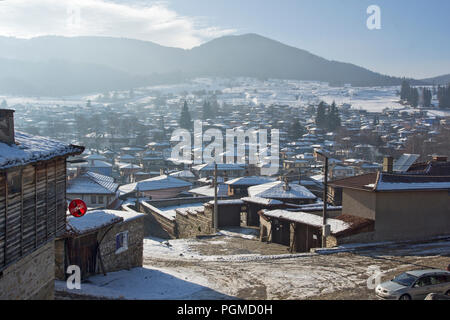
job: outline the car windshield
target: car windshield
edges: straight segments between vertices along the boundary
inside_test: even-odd
[[[404,286],[411,286],[417,279],[418,278],[408,273],[404,273],[394,278],[392,281],[395,282]]]

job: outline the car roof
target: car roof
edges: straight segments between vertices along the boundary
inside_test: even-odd
[[[442,273],[450,275],[450,272],[444,270],[436,269],[426,269],[424,270],[419,270],[407,271],[408,274],[418,277],[423,276],[429,274],[433,274],[438,273],[442,274]]]

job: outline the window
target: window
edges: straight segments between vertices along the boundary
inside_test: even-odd
[[[416,282],[415,287],[423,287],[431,285],[431,278],[430,276],[426,276],[421,278]]]
[[[14,171],[12,171],[7,173],[8,192],[11,194],[20,193],[22,189],[22,172],[18,170]]]
[[[124,231],[126,232],[122,232],[116,235],[116,249],[115,253],[118,254],[128,250],[128,231]]]
[[[96,196],[95,195],[91,195],[91,204],[96,204]]]
[[[450,282],[450,276],[446,276],[445,274],[441,274],[443,275],[438,275],[436,276],[436,280],[437,284],[443,284],[447,282]]]
[[[104,197],[102,196],[98,196],[98,200],[99,204],[103,204],[104,202]]]

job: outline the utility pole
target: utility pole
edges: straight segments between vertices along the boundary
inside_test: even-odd
[[[324,180],[323,185],[324,183],[323,196],[323,218],[322,241],[322,247],[325,248],[326,246],[326,239],[330,232],[330,226],[326,224],[327,220],[327,213],[328,183],[328,157],[324,152],[318,151],[314,152],[316,160],[319,160],[324,162]]]
[[[214,206],[213,221],[214,233],[216,233],[218,229],[218,194],[217,175],[217,164],[214,160]]]
[[[322,247],[325,248],[326,246],[326,239],[328,235],[327,233],[328,233],[326,229],[327,223],[327,214],[328,186],[328,157],[325,156],[324,173],[324,180],[323,201],[323,227],[324,229],[322,233]]]

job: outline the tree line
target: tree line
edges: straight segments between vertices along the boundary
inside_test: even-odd
[[[450,83],[446,86],[439,86],[432,89],[424,87],[416,88],[418,87],[411,87],[408,81],[404,80],[402,83],[400,93],[400,99],[405,101],[413,107],[417,107],[420,105],[425,108],[432,108],[432,100],[433,94],[436,95],[439,102],[439,108],[444,109],[450,108]]]

